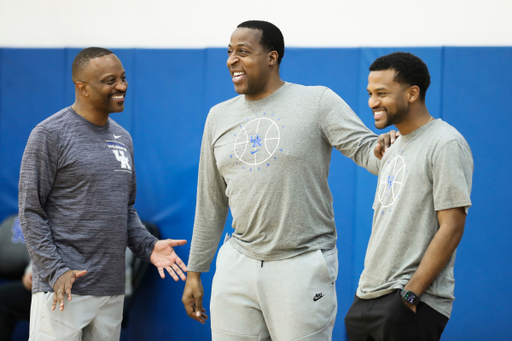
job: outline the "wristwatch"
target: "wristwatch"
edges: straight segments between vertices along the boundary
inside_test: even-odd
[[[401,295],[404,300],[409,303],[414,305],[418,305],[420,301],[420,297],[414,293],[413,292],[402,289],[401,290]]]

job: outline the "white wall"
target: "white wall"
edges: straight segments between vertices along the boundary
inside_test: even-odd
[[[90,45],[109,47],[184,48],[225,47],[233,30],[240,22],[251,19],[268,20],[277,25],[284,33],[286,46],[305,47],[413,46],[512,46],[511,0],[426,0],[422,1],[386,0],[360,0],[350,1],[328,0],[237,0],[182,0],[178,1],[140,0],[0,0],[0,47],[85,47]]]

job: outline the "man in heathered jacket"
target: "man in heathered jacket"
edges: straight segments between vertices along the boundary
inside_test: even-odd
[[[73,61],[72,74],[76,98],[74,105],[63,109],[37,125],[31,133],[22,159],[19,188],[19,216],[28,249],[33,261],[33,280],[30,335],[30,341],[50,338],[54,340],[119,340],[125,288],[125,247],[129,247],[135,255],[154,264],[163,278],[165,268],[175,280],[185,280],[186,267],[172,247],[185,244],[185,240],[157,240],[143,226],[134,207],[136,192],[136,179],[133,158],[133,144],[129,133],[109,117],[110,113],[123,111],[126,91],[128,85],[122,63],[111,51],[101,48],[88,48],[81,51]]]

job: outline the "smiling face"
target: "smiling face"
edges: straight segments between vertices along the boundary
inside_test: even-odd
[[[125,75],[125,71],[120,60],[114,54],[111,54],[96,58],[91,59],[89,63],[81,73],[79,82],[84,83],[85,87],[83,89],[86,100],[91,107],[96,111],[103,114],[107,114],[115,112],[120,112],[124,110],[124,102],[128,84]]]
[[[394,81],[395,71],[391,70],[375,71],[370,72],[368,79],[368,85],[367,89],[369,96],[368,103],[373,112],[375,121],[375,127],[379,129],[383,129],[391,125],[400,125],[407,117],[410,108],[408,100],[408,91],[410,87],[406,85],[402,85]]]
[[[278,64],[275,57],[276,53],[273,54],[265,49],[260,43],[262,34],[260,30],[245,28],[237,28],[232,34],[230,43],[228,47],[228,56],[227,65],[231,75],[237,93],[245,95],[247,100],[257,100],[265,97],[269,87],[272,74],[272,66]]]

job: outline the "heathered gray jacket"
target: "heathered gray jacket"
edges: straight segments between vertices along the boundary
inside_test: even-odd
[[[22,160],[19,187],[19,216],[28,249],[33,261],[33,292],[51,291],[58,278],[68,270],[88,270],[86,276],[79,278],[73,285],[72,292],[76,294],[105,296],[125,294],[125,249],[127,245],[138,256],[148,261],[156,239],[142,225],[135,209],[136,183],[132,139],[128,132],[110,118],[105,126],[94,125],[68,107],[53,115],[36,126],[30,135]]]

